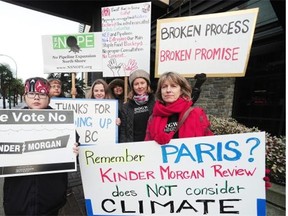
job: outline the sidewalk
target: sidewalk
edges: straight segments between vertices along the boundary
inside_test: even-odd
[[[85,200],[84,196],[82,183],[79,164],[76,172],[74,172],[68,173],[68,187],[67,202],[65,206],[63,207],[59,213],[60,216],[70,216],[75,215],[79,216],[86,215]]]

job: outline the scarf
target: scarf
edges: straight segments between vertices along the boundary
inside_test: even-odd
[[[134,94],[133,99],[137,105],[143,105],[147,103],[149,99],[149,95],[147,94],[143,95],[135,95]]]
[[[192,106],[192,101],[188,101],[182,98],[177,99],[174,103],[167,105],[167,106],[158,101],[157,100],[153,109],[153,114],[152,116],[153,122],[151,126],[150,134],[152,139],[154,139],[156,135],[160,135],[165,133],[164,129],[168,121],[168,117],[172,115],[177,113],[179,115],[179,119],[181,119],[187,109],[191,106]]]
[[[167,117],[167,118],[173,114],[177,114],[184,113],[191,105],[192,107],[192,101],[188,101],[182,98],[178,98],[176,101],[170,104],[166,105],[162,104],[160,101],[156,101],[153,111],[153,117],[157,117],[158,116],[163,117]]]

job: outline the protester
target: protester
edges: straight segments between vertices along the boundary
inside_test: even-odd
[[[124,81],[121,79],[117,78],[113,80],[108,84],[110,85],[108,85],[112,95],[112,97],[118,100],[118,106],[119,108],[123,105],[124,101]]]
[[[124,81],[122,79],[116,78],[110,82],[108,86],[112,95],[112,98],[116,99],[118,102],[118,117],[120,118],[117,118],[116,123],[119,126],[121,123],[121,113],[120,111],[122,106],[124,102]],[[120,130],[118,130],[118,139],[120,136]]]
[[[90,90],[87,95],[87,98],[102,99],[113,99],[109,88],[108,85],[105,80],[101,79],[98,79],[94,81]],[[121,119],[120,118],[116,118],[116,124],[118,127],[121,123]]]
[[[111,93],[109,88],[108,85],[105,80],[101,79],[98,79],[94,81],[87,95],[87,98],[102,99],[112,99]]]
[[[191,97],[191,87],[186,79],[177,73],[172,72],[168,72],[161,75],[158,81],[156,93],[155,95],[157,100],[153,109],[153,113],[148,123],[145,140],[155,140],[159,144],[167,144],[173,138],[197,137],[202,136],[209,136],[213,134],[209,128],[210,123],[203,109],[199,107],[192,107],[193,103]],[[187,114],[187,117],[180,126],[181,119],[185,119],[184,114],[188,109],[190,109]]]
[[[48,79],[49,85],[50,83],[49,97],[51,98],[56,97],[61,98],[59,97],[64,98],[65,98],[65,97],[62,91],[62,84],[61,80],[54,78],[50,78],[52,79]],[[79,138],[80,138],[78,133],[77,132],[76,130],[76,141],[79,145],[80,144],[79,142]],[[77,90],[75,89],[76,92],[73,94],[77,95]]]
[[[147,123],[148,119],[152,112],[155,101],[155,99],[150,86],[150,77],[149,73],[140,69],[133,72],[129,77],[130,91],[128,94],[128,101],[122,105],[120,118],[121,116],[120,137],[120,142],[129,142],[144,141]]]
[[[59,210],[66,202],[66,193],[68,181],[67,173],[57,173],[53,174],[32,175],[12,177],[6,177],[4,180],[4,186],[3,190],[4,194],[3,201],[5,215],[58,215]],[[23,109],[53,109],[49,106],[50,100],[49,91],[51,86],[47,80],[39,77],[35,77],[26,80],[25,83],[24,96],[24,100],[27,106]],[[78,156],[79,148],[76,142],[73,151]]]
[[[62,92],[62,84],[61,80],[54,78],[52,78],[48,80],[50,85],[49,97],[51,98],[54,97],[65,97],[63,93]]]

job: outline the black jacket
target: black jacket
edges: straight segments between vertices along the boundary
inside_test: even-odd
[[[127,142],[132,142],[136,141],[134,139],[134,108],[135,104],[134,100],[128,100],[128,102],[124,103],[121,109],[121,116],[120,114],[121,121],[119,137],[120,143]],[[146,105],[148,106],[149,113],[149,117],[152,113],[155,102],[155,98],[153,94],[149,94],[149,99]],[[138,122],[141,124],[146,124],[147,127],[148,117],[146,122]],[[145,138],[146,131],[143,131],[144,136]]]
[[[35,175],[12,177],[6,177],[4,180],[4,210],[6,215],[50,215],[58,211],[61,207],[65,205],[66,201],[66,193],[68,181],[68,177],[67,173],[58,173],[56,174],[51,174]]]

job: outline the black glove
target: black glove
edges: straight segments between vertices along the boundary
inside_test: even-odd
[[[196,74],[194,77],[195,80],[196,78],[196,82],[192,90],[192,97],[191,95],[193,103],[193,104],[197,101],[199,97],[201,92],[201,88],[202,84],[206,81],[206,74],[202,73],[200,74]]]
[[[193,88],[197,88],[200,89],[202,85],[206,80],[206,74],[202,73],[200,74],[196,74],[194,77],[195,80],[196,78],[196,82]]]

